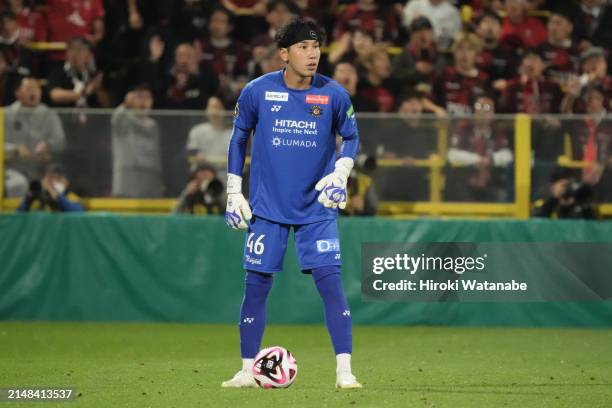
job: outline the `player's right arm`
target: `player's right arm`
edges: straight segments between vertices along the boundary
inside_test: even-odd
[[[247,229],[247,223],[252,217],[252,212],[250,207],[242,192],[242,173],[246,156],[246,150],[249,137],[252,129],[254,129],[257,123],[257,99],[254,92],[252,83],[249,83],[242,91],[235,108],[233,130],[229,145],[228,156],[227,204],[225,218],[227,225],[235,229]]]

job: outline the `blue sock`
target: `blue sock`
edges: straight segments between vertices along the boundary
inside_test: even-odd
[[[266,322],[266,300],[273,283],[273,274],[262,273],[246,270],[244,297],[241,308],[239,328],[240,330],[240,345],[242,358],[254,358],[259,350],[263,336]]]
[[[333,346],[336,355],[343,353],[352,353],[352,320],[342,285],[340,270],[339,266],[328,266],[314,269],[312,271],[313,278],[324,303],[325,316],[325,320],[327,327]]]

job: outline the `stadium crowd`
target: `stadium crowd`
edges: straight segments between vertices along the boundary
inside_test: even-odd
[[[609,51],[612,47],[612,7],[607,0],[552,1],[548,0],[410,0],[406,1],[340,0],[331,1],[311,0],[5,0],[0,2],[0,103],[17,112],[21,106],[39,107],[38,119],[52,122],[53,136],[55,143],[19,147],[17,154],[35,154],[37,148],[48,154],[63,144],[63,132],[46,106],[117,108],[112,120],[115,155],[126,155],[119,139],[125,132],[140,133],[154,156],[159,155],[159,130],[153,121],[138,115],[130,115],[130,110],[155,108],[177,110],[231,110],[243,86],[256,76],[282,68],[273,38],[278,28],[297,16],[316,20],[328,33],[319,72],[333,77],[350,92],[356,112],[377,112],[432,113],[440,117],[525,112],[533,115],[586,113],[603,117],[610,109],[612,78],[609,74]],[[511,162],[510,137],[486,121],[457,124],[452,133],[448,160],[460,163],[504,166]],[[593,185],[599,182],[605,167],[611,165],[612,138],[608,122],[590,118],[578,123],[573,142],[575,159],[600,163],[600,167],[581,176]],[[135,188],[157,197],[159,164],[152,158],[140,169],[113,181],[113,196],[128,196]],[[191,158],[198,156],[197,148],[213,129],[201,127],[190,134],[187,149]],[[545,132],[565,126],[549,118],[539,125]],[[476,185],[491,177],[485,173],[471,178]],[[80,123],[63,124],[67,134],[73,133]],[[485,198],[495,200],[500,198],[494,194]],[[226,139],[229,130],[220,129]],[[556,146],[549,155],[558,155]]]
[[[607,51],[612,45],[612,10],[605,0],[555,1],[529,0],[484,1],[414,0],[403,2],[363,0],[351,1],[232,0],[216,1],[192,0],[50,0],[44,1],[6,0],[1,2],[0,65],[3,106],[12,103],[19,76],[32,76],[47,80],[43,99],[53,106],[70,106],[78,104],[94,107],[114,107],[121,103],[129,90],[144,83],[153,90],[156,109],[204,109],[210,96],[218,96],[226,108],[231,108],[244,84],[263,73],[281,68],[281,63],[275,51],[274,34],[279,27],[297,16],[312,18],[326,28],[329,42],[319,72],[332,76],[338,63],[352,64],[359,77],[355,90],[356,111],[396,111],[404,96],[416,91],[428,100],[425,111],[453,113],[472,113],[474,95],[486,93],[494,97],[501,112],[553,113],[585,111],[584,104],[576,100],[581,88],[591,85],[602,90],[607,108],[612,94],[612,81],[608,75]],[[32,42],[69,43],[68,50],[44,51],[32,46]]]

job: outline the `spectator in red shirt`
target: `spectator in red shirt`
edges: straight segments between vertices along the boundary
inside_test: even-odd
[[[484,94],[474,98],[473,105],[474,116],[469,119],[460,119],[453,128],[450,140],[450,147],[448,153],[448,161],[461,167],[449,169],[446,193],[446,199],[461,201],[506,201],[508,197],[504,187],[506,183],[503,177],[507,174],[504,170],[513,160],[513,154],[510,145],[510,139],[504,121],[494,120],[495,106],[494,100],[491,96]]]
[[[482,48],[482,42],[474,33],[462,33],[456,39],[451,48],[455,64],[446,68],[434,80],[431,93],[434,104],[443,109],[450,114],[471,114],[473,108],[472,99],[474,95],[486,93],[489,87],[489,75],[477,68],[476,63],[477,57]]]
[[[229,105],[234,102],[237,97],[242,85],[246,83],[248,64],[250,57],[250,51],[245,45],[231,38],[231,34],[234,28],[233,23],[232,16],[226,9],[219,7],[211,13],[208,27],[209,35],[207,40],[200,39],[196,41],[196,45],[199,49],[202,61],[212,66],[215,73],[219,79],[219,87],[218,92],[221,99]]]
[[[585,161],[588,165],[583,170],[582,181],[589,185],[603,184],[602,176],[606,175],[608,193],[612,190],[610,180],[612,165],[612,121],[606,119],[607,112],[604,106],[604,96],[602,90],[595,86],[587,86],[583,91],[581,97],[586,108],[587,117],[571,122],[570,131],[572,141],[573,159]]]
[[[571,18],[570,10],[558,8],[552,11],[547,24],[548,36],[548,41],[541,46],[542,54],[546,67],[546,76],[559,82],[566,82],[568,76],[577,72],[578,68],[579,50],[572,40],[571,34],[573,30],[573,24]]]
[[[527,16],[527,9],[525,0],[505,0],[505,4],[507,16],[504,18],[502,28],[501,41],[520,47],[528,48],[538,46],[544,43],[547,38],[546,26],[536,18]]]
[[[16,70],[18,66],[25,65],[24,62],[19,60],[23,57],[23,51],[20,40],[20,29],[17,22],[16,17],[11,11],[5,11],[0,14],[0,48],[5,56],[5,57],[10,69]]]
[[[504,112],[513,113],[521,112],[533,114],[552,113],[559,113],[562,96],[562,92],[558,83],[546,78],[543,74],[545,67],[542,57],[538,50],[534,49],[528,49],[523,56],[520,68],[520,76],[505,82],[500,104]]]
[[[364,57],[362,62],[365,71],[360,84],[358,94],[372,102],[377,106],[379,112],[393,112],[395,101],[395,97],[391,90],[398,91],[398,86],[391,81],[392,68],[390,59],[385,47],[380,45],[374,45]]]
[[[104,35],[104,11],[102,0],[47,0],[48,12],[47,16],[49,33],[49,41],[56,42],[68,42],[71,38],[80,37],[84,37],[94,46],[101,40]]]
[[[333,36],[335,40],[339,40],[344,33],[360,28],[373,34],[375,43],[384,41],[393,42],[399,37],[399,30],[398,17],[394,12],[392,8],[382,6],[373,0],[358,0],[353,4],[348,5],[336,20],[335,28]]]
[[[353,107],[358,112],[377,112],[378,106],[370,100],[357,93],[358,80],[359,81],[356,67],[349,61],[342,61],[337,63],[334,69],[333,78],[336,81],[349,93]]]
[[[198,64],[196,48],[191,43],[182,43],[177,46],[174,53],[174,63],[168,72],[160,61],[166,44],[156,35],[151,39],[149,59],[138,71],[144,73],[145,80],[159,97],[154,99],[159,101],[156,106],[166,109],[189,109],[194,110],[203,109],[206,105],[208,98],[216,93],[218,86],[218,79],[211,66],[205,62]]]
[[[234,14],[242,14],[259,15],[263,15],[265,11],[266,1],[264,0],[221,0],[222,5],[227,9]]]
[[[505,42],[500,42],[501,36],[502,22],[500,17],[495,13],[486,11],[477,19],[475,32],[483,42],[483,47],[482,52],[478,55],[477,65],[479,69],[489,74],[492,81],[500,79],[507,79],[516,75],[516,69],[515,69],[517,57],[516,48]]]
[[[396,57],[394,63],[394,77],[406,87],[411,88],[418,87],[429,93],[430,91],[429,87],[437,72],[442,69],[445,64],[443,57],[438,53],[437,46],[434,40],[433,26],[429,20],[425,17],[420,17],[413,20],[409,28],[410,32],[410,41],[403,49],[401,54]]]
[[[341,60],[347,60],[352,62],[358,66],[363,58],[371,49],[375,43],[373,33],[370,32],[361,28],[358,28],[353,31],[348,31],[342,34],[340,38],[331,49],[328,58],[329,64],[335,64]]]
[[[20,42],[23,43],[35,41],[46,41],[47,35],[47,29],[45,20],[41,14],[24,5],[24,0],[9,0],[9,8],[16,16],[19,29]]]

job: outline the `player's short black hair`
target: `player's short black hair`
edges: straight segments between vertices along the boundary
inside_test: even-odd
[[[279,48],[287,48],[296,43],[307,40],[315,40],[322,44],[325,39],[325,32],[313,21],[297,18],[279,29],[276,35],[275,39]]]

